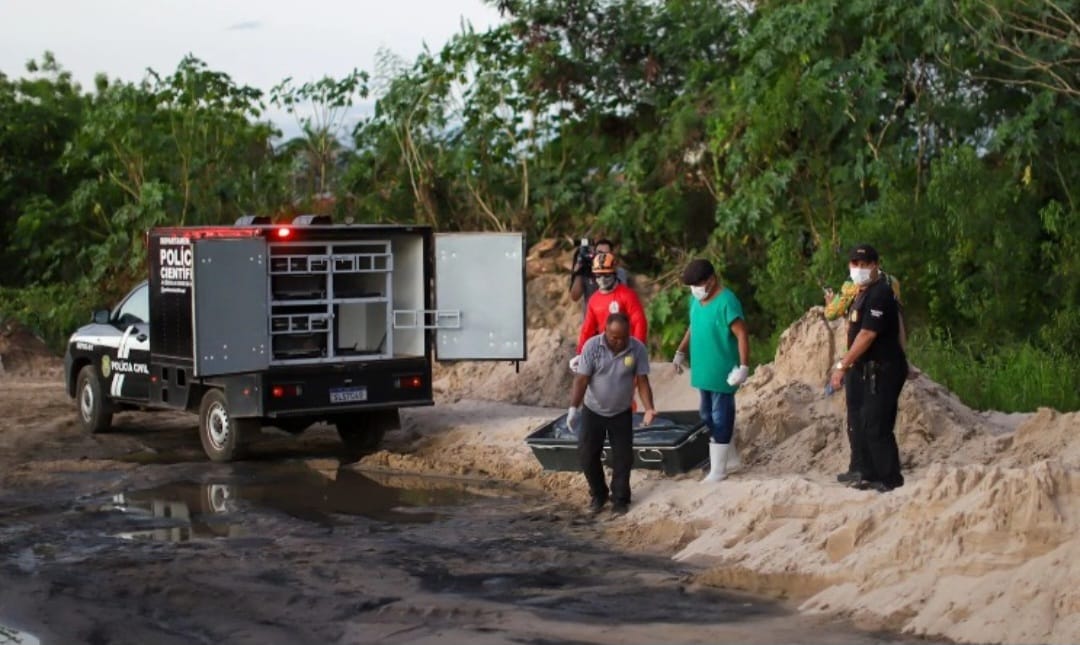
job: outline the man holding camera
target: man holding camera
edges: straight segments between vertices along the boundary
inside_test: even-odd
[[[587,239],[583,239],[575,254],[570,289],[570,297],[574,301],[582,300],[586,308],[592,294],[600,289],[596,277],[592,271],[593,260],[596,255],[602,253],[613,255],[613,243],[607,239],[597,240],[593,245],[589,245]],[[615,267],[615,275],[617,282],[631,287],[629,273],[623,267]]]

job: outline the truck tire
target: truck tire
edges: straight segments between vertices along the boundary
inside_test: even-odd
[[[344,445],[347,456],[352,460],[375,452],[380,448],[386,431],[400,428],[400,418],[397,409],[390,410],[377,410],[348,416],[337,420],[335,424]]]
[[[96,365],[85,365],[78,374],[76,388],[76,400],[78,408],[78,416],[81,427],[86,431],[92,433],[102,432],[110,428],[113,415],[112,403],[105,394],[102,380]]]
[[[259,422],[255,419],[238,419],[231,416],[224,392],[217,388],[207,390],[202,398],[199,413],[199,435],[205,453],[213,462],[228,462],[240,456],[242,443],[245,437],[250,437],[259,431]]]

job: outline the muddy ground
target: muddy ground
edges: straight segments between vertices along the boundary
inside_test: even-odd
[[[480,643],[795,642],[868,643],[894,639],[821,618],[799,615],[785,603],[695,586],[693,565],[673,561],[668,553],[617,546],[610,536],[626,518],[584,516],[579,499],[566,500],[520,483],[376,469],[397,454],[424,452],[425,426],[444,428],[457,403],[406,412],[406,430],[391,433],[381,459],[341,465],[339,440],[330,428],[316,427],[298,438],[265,432],[242,463],[219,465],[205,461],[191,416],[166,413],[118,413],[112,433],[89,436],[75,428],[73,406],[55,374],[0,378],[0,642],[117,644],[126,643]],[[482,419],[485,404],[472,404],[464,414]],[[15,636],[16,627],[34,636]]]

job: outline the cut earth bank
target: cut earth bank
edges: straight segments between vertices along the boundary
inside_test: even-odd
[[[696,582],[780,596],[797,601],[803,612],[832,614],[854,620],[859,626],[968,642],[1075,643],[1080,641],[1080,417],[1047,410],[1015,415],[972,411],[923,374],[905,386],[897,429],[908,485],[885,495],[836,485],[834,475],[847,467],[842,395],[823,396],[825,372],[844,348],[841,325],[827,323],[817,307],[786,330],[773,361],[759,367],[737,396],[736,439],[746,465],[720,484],[704,485],[698,472],[672,477],[641,469],[633,472],[634,502],[627,517],[600,523],[608,538],[629,549],[663,553],[705,567]],[[405,411],[402,431],[389,434],[386,449],[365,458],[360,467],[502,479],[528,484],[583,508],[588,498],[581,474],[544,472],[525,444],[526,435],[565,410],[570,378],[566,365],[575,344],[581,305],[566,298],[567,279],[558,266],[566,260],[531,256],[529,267],[529,359],[517,370],[507,364],[458,364],[436,370],[437,410]],[[55,358],[44,358],[34,339],[7,329],[0,337],[0,371],[12,377],[58,376]],[[654,364],[651,377],[660,410],[696,409],[697,398],[685,375],[675,375],[670,364]],[[56,414],[66,434],[75,414],[65,403],[54,410],[24,409],[23,415]],[[20,410],[6,420],[18,424]]]

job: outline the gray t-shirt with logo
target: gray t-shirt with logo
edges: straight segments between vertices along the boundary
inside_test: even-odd
[[[589,339],[583,347],[577,373],[591,376],[585,395],[584,404],[592,411],[603,416],[614,416],[630,409],[635,389],[634,385],[636,376],[649,374],[649,365],[648,354],[645,345],[635,338],[630,338],[627,348],[615,355],[609,347],[603,333]]]

